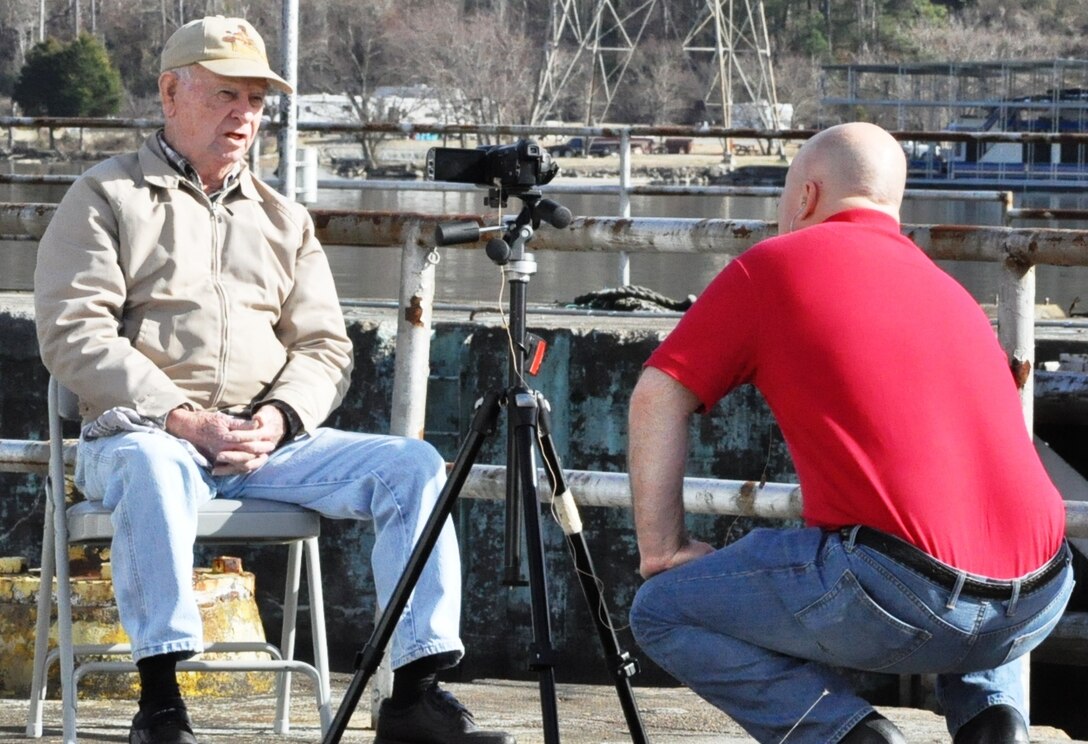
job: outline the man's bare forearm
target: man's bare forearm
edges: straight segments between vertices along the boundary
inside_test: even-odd
[[[629,452],[628,463],[640,557],[640,571],[645,578],[708,552],[702,545],[691,540],[686,530],[682,491],[689,441],[689,421],[699,402],[692,393],[667,375],[650,367],[643,374],[632,395],[629,417]]]

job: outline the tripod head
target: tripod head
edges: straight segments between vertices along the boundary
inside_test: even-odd
[[[525,245],[543,222],[560,229],[569,226],[573,218],[570,210],[553,200],[544,197],[537,188],[512,189],[504,185],[489,188],[488,204],[496,204],[498,199],[504,205],[508,196],[515,196],[523,201],[523,206],[516,218],[507,226],[501,225],[482,227],[474,222],[466,221],[438,224],[435,231],[435,243],[440,246],[453,245],[478,241],[485,233],[505,230],[503,236],[490,239],[485,249],[488,256],[496,265],[505,266],[513,259],[518,260],[525,256]]]
[[[492,261],[501,266],[507,264],[512,258],[517,259],[525,255],[524,246],[540,226],[542,221],[561,229],[569,226],[572,220],[572,215],[569,209],[550,199],[544,198],[538,190],[530,189],[515,195],[524,202],[522,209],[503,237],[490,240],[486,247],[487,254]]]

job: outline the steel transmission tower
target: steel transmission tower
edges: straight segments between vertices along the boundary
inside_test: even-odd
[[[622,78],[657,7],[657,0],[553,0],[550,7],[549,30],[531,123],[540,123],[551,117],[578,91],[567,90],[575,85],[585,86],[582,92],[588,124],[604,122]],[[682,38],[677,54],[688,54],[693,68],[705,83],[704,101],[708,107],[721,110],[715,122],[727,127],[734,126],[734,103],[760,102],[760,128],[781,129],[769,40],[762,1],[758,0],[707,0],[689,31]],[[680,37],[665,1],[662,13],[671,39]]]
[[[565,90],[572,84],[584,84],[583,96],[588,125],[605,120],[622,78],[653,14],[657,1],[627,2],[608,0],[553,0],[550,7],[549,34],[531,122],[539,123],[553,116],[571,92]],[[631,6],[621,11],[617,5]]]
[[[761,123],[764,128],[781,129],[770,47],[763,5],[760,0],[705,0],[705,9],[683,41],[683,50],[692,55],[698,73],[709,79],[704,99],[708,107],[719,107],[721,111],[720,124],[726,127],[734,127],[733,106],[736,101],[734,91],[744,91],[746,102],[766,103]]]

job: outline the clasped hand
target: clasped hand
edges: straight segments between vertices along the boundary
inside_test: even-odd
[[[182,408],[171,411],[166,421],[166,430],[171,434],[188,441],[212,463],[212,475],[244,474],[255,471],[263,465],[282,439],[286,429],[286,423],[279,409],[271,405],[263,405],[249,419],[217,412],[193,411]]]

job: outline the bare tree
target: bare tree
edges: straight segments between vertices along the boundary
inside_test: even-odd
[[[677,44],[656,40],[639,45],[632,77],[629,82],[631,89],[630,94],[624,97],[625,105],[616,107],[616,114],[625,120],[633,122],[644,122],[653,124],[684,123],[694,101],[702,97],[699,82],[685,59],[683,50]]]
[[[814,126],[819,113],[821,92],[820,87],[820,65],[810,57],[802,55],[783,55],[774,59],[777,96],[779,101],[792,103],[794,110],[793,121],[795,127],[804,128]]]
[[[503,23],[497,14],[461,12],[459,0],[427,0],[413,4],[412,12],[402,12],[396,34],[399,69],[412,71],[412,81],[428,84],[442,93],[463,121],[500,124],[528,121],[536,79],[536,61],[531,42],[524,34]]]
[[[39,21],[37,0],[7,0],[0,9],[0,89],[9,90],[25,61],[26,51],[38,40],[38,25]]]

